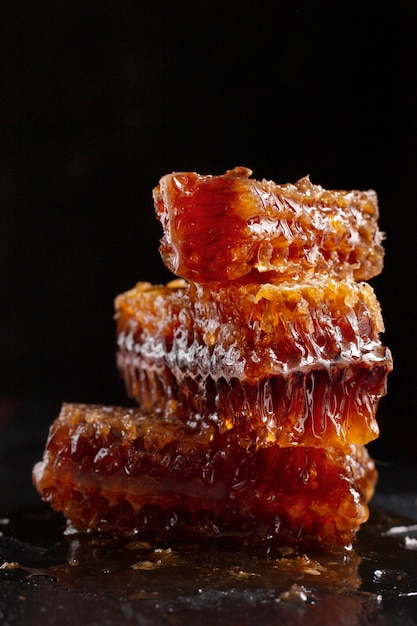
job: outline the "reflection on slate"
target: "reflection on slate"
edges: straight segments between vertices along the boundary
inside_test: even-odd
[[[133,539],[121,541],[106,535],[62,535],[63,519],[47,509],[33,508],[1,520],[0,555],[0,610],[9,625],[73,623],[107,625],[121,619],[127,624],[183,624],[197,615],[201,624],[271,624],[306,624],[341,623],[352,626],[373,623],[402,626],[412,624],[417,610],[417,564],[416,557],[417,527],[403,518],[374,509],[369,523],[360,531],[353,550],[309,555],[288,549],[274,550],[213,544],[206,546],[154,546]]]

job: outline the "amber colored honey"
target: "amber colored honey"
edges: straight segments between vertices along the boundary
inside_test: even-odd
[[[165,175],[154,190],[155,209],[164,231],[160,250],[164,263],[175,275],[200,283],[226,283],[237,280],[261,281],[278,282],[307,275],[330,274],[342,277],[351,276],[356,280],[367,280],[381,271],[383,258],[382,237],[377,225],[378,213],[377,197],[374,191],[328,191],[304,178],[294,184],[278,185],[270,181],[250,179],[251,171],[243,167],[238,167],[220,176],[203,176],[189,171]]]
[[[379,305],[369,284],[324,278],[320,281],[266,285],[251,284],[223,287],[213,292],[193,284],[183,285],[177,283],[164,287],[141,283],[115,300],[118,341],[117,363],[126,385],[127,393],[148,413],[158,413],[167,418],[172,414],[190,423],[205,421],[216,424],[222,432],[232,429],[243,446],[248,439],[261,446],[272,444],[322,446],[367,443],[379,435],[376,412],[379,399],[386,391],[386,378],[392,367],[390,351],[381,345],[379,334],[383,327]]]
[[[368,517],[367,503],[372,495],[376,478],[374,465],[364,446],[349,446],[344,448],[278,447],[243,449],[229,433],[221,434],[216,428],[188,427],[181,422],[172,420],[168,423],[157,417],[144,417],[138,409],[64,404],[60,415],[52,426],[43,459],[34,469],[34,482],[42,496],[58,511],[62,511],[76,530],[115,530],[119,533],[133,533],[145,538],[211,537],[230,536],[249,543],[282,543],[292,545],[348,545],[360,526]]]
[[[378,229],[378,201],[374,191],[327,191],[304,178],[292,186],[253,180],[249,169],[238,167],[222,176],[203,176],[193,173],[175,173],[163,177],[154,192],[155,210],[164,230],[160,250],[163,262],[180,279],[164,287],[143,283],[116,298],[117,364],[129,395],[140,407],[128,408],[66,404],[52,426],[43,457],[34,469],[33,480],[42,498],[64,514],[70,527],[78,531],[109,531],[147,541],[197,541],[225,538],[249,544],[322,547],[348,546],[366,518],[376,479],[375,466],[364,445],[378,436],[376,413],[392,364],[390,351],[381,344],[380,334],[384,329],[379,304],[371,287],[363,282],[381,272],[383,259],[382,234]]]

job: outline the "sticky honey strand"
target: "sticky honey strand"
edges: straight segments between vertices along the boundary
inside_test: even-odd
[[[234,429],[243,446],[248,439],[263,447],[271,444],[320,446],[370,442],[379,435],[376,413],[379,400],[386,390],[386,379],[392,367],[391,354],[380,342],[379,334],[383,327],[379,306],[370,285],[328,279],[315,283],[288,283],[279,286],[263,285],[228,286],[211,293],[193,284],[174,283],[165,287],[141,283],[115,300],[118,340],[117,363],[129,395],[147,412],[156,412],[167,417],[174,413],[190,423],[200,420],[214,423],[223,431]]]
[[[294,184],[278,185],[271,181],[257,181],[249,177],[253,173],[248,168],[238,167],[220,176],[205,176],[192,172],[175,172],[162,177],[153,194],[156,212],[163,228],[160,250],[164,263],[175,275],[200,283],[227,283],[231,281],[260,282],[277,282],[322,274],[337,276],[341,278],[352,277],[356,280],[367,280],[381,272],[383,264],[382,234],[378,228],[378,206],[375,191],[330,191],[311,183],[307,176]]]
[[[73,529],[83,532],[88,530],[111,531],[154,540],[227,537],[250,543],[278,543],[321,546],[349,545],[368,514],[367,503],[372,496],[376,479],[375,465],[362,445],[342,448],[279,447],[243,449],[228,433],[222,434],[214,427],[189,427],[179,420],[172,419],[168,422],[156,416],[144,416],[139,409],[65,404],[51,428],[43,458],[34,468],[33,476],[35,485],[44,500],[63,513]]]

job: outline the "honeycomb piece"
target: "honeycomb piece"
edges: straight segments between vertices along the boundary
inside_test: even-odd
[[[42,498],[63,514],[75,531],[113,531],[155,541],[200,538],[228,538],[250,543],[283,543],[291,545],[342,546],[350,544],[360,526],[368,517],[367,503],[372,496],[376,479],[376,469],[365,448],[359,445],[342,448],[278,447],[243,449],[229,433],[222,434],[214,427],[189,427],[174,417],[168,422],[156,416],[143,416],[140,409],[66,404],[51,427],[43,458],[33,469],[34,483]]]
[[[202,420],[217,424],[222,432],[234,428],[243,446],[249,438],[263,447],[274,443],[282,445],[332,446],[349,443],[367,443],[378,436],[376,412],[380,397],[385,393],[387,376],[393,366],[389,350],[381,345],[379,335],[383,328],[379,305],[371,287],[365,283],[327,279],[309,283],[284,283],[280,285],[231,285],[212,292],[195,285],[178,281],[166,286],[154,286],[139,282],[135,288],[117,297],[115,304],[118,341],[117,362],[129,396],[135,399],[144,412],[156,412],[168,418],[172,413],[191,423]]]
[[[250,179],[251,169],[238,167],[220,176],[204,176],[191,172],[173,173],[163,177],[153,193],[155,208],[163,229],[160,251],[164,263],[175,275],[200,283],[227,283],[231,281],[260,282],[276,282],[319,274],[331,274],[342,278],[350,276],[357,280],[367,280],[381,272],[383,263],[382,234],[377,227],[378,213],[377,197],[374,191],[328,191],[304,178],[293,184],[278,185],[271,181]]]

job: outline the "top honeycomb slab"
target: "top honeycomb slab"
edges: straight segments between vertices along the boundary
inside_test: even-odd
[[[283,281],[303,279],[319,274],[357,280],[368,280],[381,272],[383,265],[382,233],[378,229],[378,206],[376,193],[372,191],[330,191],[311,183],[307,176],[294,184],[279,185],[267,180],[258,181],[250,177],[253,172],[245,167],[237,167],[219,176],[205,176],[191,172],[166,174],[153,192],[156,212],[164,230],[160,248],[162,258],[168,269],[178,276],[198,283],[259,282],[279,283]]]

